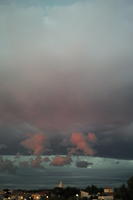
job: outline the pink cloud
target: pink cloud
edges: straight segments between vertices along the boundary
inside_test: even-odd
[[[79,150],[84,151],[82,152],[88,155],[93,155],[95,153],[93,149],[91,148],[87,142],[86,137],[81,133],[72,133],[71,138],[71,142],[75,147],[74,149],[73,147],[72,153],[75,153],[73,152]]]
[[[54,157],[53,161],[52,159],[51,165],[56,166],[62,166],[70,164],[72,161],[71,157],[67,156],[57,156],[55,157]]]
[[[36,168],[42,168],[44,167],[40,164],[43,162],[43,158],[42,160],[41,156],[36,156],[36,158],[32,160],[31,161],[31,167]]]
[[[96,142],[97,139],[95,134],[93,133],[88,133],[88,140],[91,142]]]
[[[31,134],[27,137],[30,137],[21,142],[21,146],[22,145],[26,148],[30,150],[32,150],[33,154],[35,155],[39,155],[43,153],[44,151],[44,145],[46,138],[44,134],[40,133],[35,133],[37,134]]]

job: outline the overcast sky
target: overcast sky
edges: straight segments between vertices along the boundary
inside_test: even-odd
[[[0,0],[0,154],[29,154],[39,155],[46,154],[66,155],[67,163],[72,155],[86,155],[128,159],[133,159],[133,50],[133,2],[130,0],[42,0],[35,1],[31,0],[20,1]]]

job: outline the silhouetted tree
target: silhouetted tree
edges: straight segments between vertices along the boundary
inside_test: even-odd
[[[90,186],[89,186],[84,190],[90,193],[88,194],[97,194],[99,192],[103,192],[103,188],[99,188],[94,185]]]
[[[129,178],[127,182],[128,186],[128,191],[129,199],[132,200],[133,200],[133,177],[132,177],[130,178]]]
[[[80,193],[80,190],[78,188],[72,187],[68,187],[64,189],[64,195],[66,198],[74,196],[73,197],[77,196],[75,195]]]

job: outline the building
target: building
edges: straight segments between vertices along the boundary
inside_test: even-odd
[[[82,198],[86,198],[84,197],[89,198],[90,198],[91,194],[90,196],[89,193],[85,191],[81,190],[80,193],[80,197]]]
[[[114,199],[113,195],[108,196],[102,195],[103,196],[98,196],[98,200],[114,200]]]
[[[114,192],[112,188],[108,187],[106,188],[104,188],[104,193],[109,194],[113,194],[113,192]]]
[[[62,188],[63,189],[65,187],[62,181],[61,180],[57,186],[58,188]]]

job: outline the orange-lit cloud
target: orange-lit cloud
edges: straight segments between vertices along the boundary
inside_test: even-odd
[[[33,154],[35,155],[39,155],[43,153],[44,151],[44,145],[46,138],[44,134],[40,133],[35,133],[37,134],[29,135],[29,138],[28,138],[21,142],[21,146],[22,145],[26,148],[30,150],[32,150]]]
[[[89,142],[96,142],[97,139],[95,134],[93,133],[88,133],[88,138]]]
[[[43,166],[41,164],[43,160],[41,157],[42,156],[36,156],[36,158],[32,160],[31,161],[31,166],[34,168],[43,168]]]
[[[62,166],[70,164],[72,161],[71,157],[67,156],[58,156],[54,157],[54,158],[51,163],[50,165],[57,166]]]
[[[87,155],[93,155],[95,152],[94,151],[89,145],[86,140],[85,136],[81,133],[72,133],[71,137],[71,141],[74,146],[75,146],[74,151],[79,150],[80,150]]]

